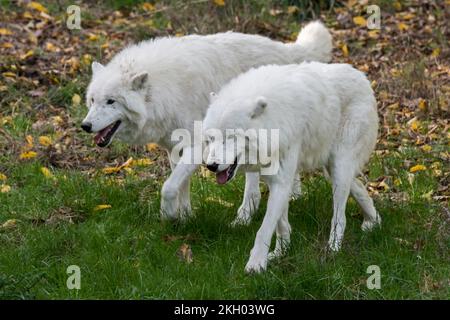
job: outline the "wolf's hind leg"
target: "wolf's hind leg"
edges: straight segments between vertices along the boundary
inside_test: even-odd
[[[361,181],[355,178],[351,185],[351,194],[359,204],[363,212],[364,220],[361,227],[363,231],[369,231],[376,225],[381,223],[381,218],[377,212],[374,206],[373,201],[370,197],[365,187],[361,182]]]
[[[345,213],[347,200],[350,192],[350,188],[354,178],[354,171],[352,159],[340,158],[336,157],[332,165],[330,166],[329,171],[331,175],[333,194],[333,215],[328,246],[333,251],[339,251],[341,247],[342,242],[346,225],[346,218]]]
[[[276,259],[284,255],[290,244],[290,239],[291,227],[288,220],[288,210],[285,210],[282,216],[278,222],[276,229],[276,242],[274,251],[270,252],[268,256],[269,261]]]

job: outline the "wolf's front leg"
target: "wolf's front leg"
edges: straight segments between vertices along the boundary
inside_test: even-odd
[[[252,216],[258,209],[261,197],[259,186],[259,172],[247,172],[246,175],[245,188],[243,201],[238,211],[237,216],[231,224],[233,226],[243,225],[247,225],[250,223]]]
[[[288,210],[291,188],[285,183],[275,183],[269,186],[270,192],[266,214],[262,224],[257,233],[254,245],[251,251],[249,260],[245,268],[245,272],[260,272],[265,270],[267,266],[268,254],[272,237],[278,222],[286,211]]]
[[[197,168],[198,164],[190,164],[190,160],[182,157],[177,165],[171,162],[172,170],[173,170],[170,176],[165,182],[161,191],[161,218],[165,220],[173,220],[180,217],[180,210],[181,212],[181,217],[184,217],[190,213],[190,194],[189,190],[190,186],[190,177]],[[183,151],[183,156],[189,153],[187,152]]]
[[[257,233],[254,245],[251,251],[249,260],[245,268],[246,272],[260,272],[266,270],[268,259],[268,254],[273,234],[277,225],[280,221],[284,214],[287,219],[289,200],[291,194],[294,176],[296,170],[298,155],[298,149],[293,145],[291,152],[287,158],[280,161],[280,165],[277,175],[266,176],[270,194],[268,199],[267,210],[261,226]],[[290,227],[288,228],[283,228],[283,237],[287,240],[287,233],[290,233]]]

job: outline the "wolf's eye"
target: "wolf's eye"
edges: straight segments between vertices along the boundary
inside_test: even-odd
[[[116,102],[114,101],[116,100],[110,99],[108,99],[107,102],[108,105],[110,105]]]

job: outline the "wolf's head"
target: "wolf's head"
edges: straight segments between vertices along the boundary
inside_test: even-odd
[[[148,84],[148,74],[145,72],[135,74],[122,71],[120,66],[112,65],[104,66],[97,62],[92,62],[92,79],[87,91],[86,99],[86,103],[89,109],[88,114],[82,122],[81,127],[87,132],[96,134],[94,138],[96,144],[101,147],[108,146],[115,137],[128,142],[134,142],[141,131],[145,124],[147,105],[150,99],[150,87]]]
[[[212,93],[212,103],[207,113],[204,123],[204,130],[203,134],[207,148],[206,164],[208,169],[216,174],[217,183],[224,184],[233,179],[240,166],[244,166],[258,164],[258,147],[259,141],[257,128],[259,127],[258,120],[259,116],[264,113],[267,103],[265,97],[259,97],[254,100],[250,99],[243,101],[235,101],[228,106]]]

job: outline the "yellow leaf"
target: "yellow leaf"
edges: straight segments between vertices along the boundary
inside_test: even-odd
[[[8,220],[1,225],[2,228],[7,229],[8,229],[16,227],[17,223],[17,220],[15,219],[10,219]]]
[[[64,120],[60,117],[62,116],[54,116],[50,119],[52,120],[52,124],[55,126],[61,126],[64,122]]]
[[[100,204],[102,205],[97,205],[94,209],[94,211],[98,211],[107,209],[111,208],[111,205],[107,204]]]
[[[28,58],[34,55],[34,51],[32,50],[27,51],[25,54],[20,55],[20,59],[22,60],[26,60]]]
[[[23,13],[23,17],[27,19],[33,19],[33,18],[32,14],[28,11],[26,11]]]
[[[204,201],[216,203],[221,205],[225,207],[232,207],[235,205],[232,203],[219,198],[213,197],[207,197]]]
[[[399,103],[397,102],[395,103],[394,103],[388,106],[388,108],[394,110],[399,108]]]
[[[403,15],[402,18],[402,19],[406,20],[410,20],[414,18],[415,18],[415,14],[411,13],[407,13]]]
[[[426,109],[426,100],[422,99],[420,99],[418,104],[418,108],[422,111],[425,111]]]
[[[434,192],[435,191],[431,190],[430,191],[422,195],[421,194],[421,198],[425,199],[430,201],[432,196]]]
[[[361,26],[366,26],[367,23],[365,18],[361,16],[355,16],[357,17],[353,17],[353,21],[356,25]]]
[[[420,165],[416,165],[412,167],[411,167],[409,171],[412,173],[418,172],[419,171],[423,171],[427,169],[426,166],[422,165],[418,164]]]
[[[25,138],[26,143],[27,141],[27,147],[29,148],[33,148],[34,140],[32,136],[28,135]]]
[[[409,125],[411,130],[415,132],[417,132],[420,127],[420,122],[415,118],[414,118],[408,122]]]
[[[225,1],[223,0],[214,0],[214,3],[218,6],[225,6]]]
[[[147,2],[142,4],[142,9],[146,11],[154,11],[156,9],[154,5],[150,3]]]
[[[43,175],[47,178],[53,178],[53,175],[49,169],[45,167],[41,167],[40,170]]]
[[[2,193],[6,193],[10,192],[11,188],[9,185],[3,184],[0,187],[0,192]]]
[[[380,30],[371,30],[369,31],[368,32],[368,36],[373,39],[377,39],[379,38]]]
[[[40,12],[44,12],[47,13],[48,11],[43,5],[37,2],[33,1],[29,3],[28,3],[27,7],[33,9],[34,9]]]
[[[125,168],[129,167],[132,163],[133,162],[133,158],[131,156],[128,160],[119,166],[115,167],[107,167],[102,169],[102,172],[106,174],[116,173]]]
[[[432,53],[431,56],[433,57],[437,57],[439,56],[441,52],[441,48],[435,48]]]
[[[82,60],[84,64],[89,65],[91,64],[92,60],[92,56],[89,54],[84,54],[83,56],[83,60]]]
[[[1,173],[0,174],[0,181],[4,181],[7,180],[7,176]]]
[[[72,105],[75,106],[79,106],[81,101],[81,97],[77,94],[74,94],[72,98]]]
[[[429,145],[423,145],[421,148],[422,151],[426,152],[430,152],[432,149],[433,148]]]
[[[14,47],[14,46],[13,44],[9,42],[6,42],[2,44],[1,47],[4,48],[9,49]]]
[[[40,136],[39,139],[39,143],[44,146],[47,147],[51,145],[52,143],[52,141],[50,137],[46,136]]]
[[[155,161],[150,160],[152,159],[145,158],[140,159],[134,160],[132,164],[134,165],[141,166],[145,166],[150,165]]]
[[[397,177],[394,181],[394,185],[397,186],[401,185],[402,183],[400,179],[398,178]]]
[[[346,44],[344,44],[344,46],[343,44],[341,48],[344,56],[344,57],[348,57],[349,53],[349,52],[348,48]]]
[[[0,28],[0,35],[10,35],[13,33],[8,29],[4,28]]]
[[[12,72],[3,72],[2,74],[4,77],[15,78],[16,76],[17,75]]]
[[[402,6],[400,2],[398,1],[396,1],[393,3],[393,8],[394,6],[395,10],[400,11],[402,8]]]
[[[405,31],[409,29],[409,26],[404,23],[401,22],[397,24],[398,29],[401,31]]]
[[[147,151],[152,152],[157,150],[158,149],[158,145],[155,143],[150,143],[146,145],[146,147]]]
[[[46,47],[45,47],[47,51],[52,52],[58,52],[60,49],[50,42],[47,42],[46,45]]]
[[[88,35],[88,40],[91,41],[95,41],[99,39],[99,36],[91,33]]]
[[[37,153],[33,151],[26,151],[28,152],[24,152],[20,154],[19,158],[22,159],[28,159],[35,158],[37,155]]]
[[[287,11],[288,14],[293,14],[299,11],[299,8],[298,7],[294,5],[295,6],[288,6]]]

